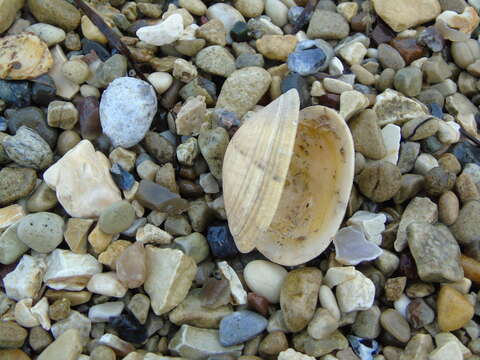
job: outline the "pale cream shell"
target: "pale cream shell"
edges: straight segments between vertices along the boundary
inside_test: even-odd
[[[354,149],[351,134],[345,121],[334,110],[321,106],[313,106],[299,111],[299,98],[296,90],[290,90],[256,113],[236,132],[227,149],[223,167],[223,184],[225,207],[231,232],[240,251],[246,253],[256,248],[269,259],[279,264],[292,266],[307,262],[322,253],[330,243],[338,229],[344,216],[353,182],[354,168]]]

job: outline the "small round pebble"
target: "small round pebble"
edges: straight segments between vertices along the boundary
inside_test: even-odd
[[[132,224],[135,219],[135,211],[132,205],[127,201],[121,201],[112,204],[103,210],[100,214],[98,223],[101,230],[108,234],[114,234],[122,232],[129,228]]]
[[[29,215],[23,218],[20,222],[17,229],[17,236],[22,242],[37,252],[48,253],[52,251],[62,242],[63,238],[64,222],[62,218],[56,214],[48,212],[41,212]]]
[[[62,66],[62,72],[65,77],[71,81],[77,84],[81,84],[86,82],[90,75],[90,70],[88,65],[82,60],[76,59],[77,60],[72,60],[65,62]]]

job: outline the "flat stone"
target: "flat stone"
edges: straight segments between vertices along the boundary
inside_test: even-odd
[[[280,294],[280,304],[284,317],[285,323],[290,331],[297,332],[305,328],[313,316],[317,304],[318,294],[322,279],[322,273],[317,269],[308,267],[294,270],[288,273],[283,282]]]
[[[233,72],[224,83],[220,92],[216,105],[216,109],[223,109],[234,112],[240,117],[241,117],[248,111],[252,109],[266,92],[270,86],[271,78],[270,74],[264,69],[256,67],[247,67]]]
[[[103,93],[100,103],[100,119],[103,131],[110,139],[113,146],[131,147],[141,141],[149,129],[154,116],[157,110],[157,98],[154,88],[149,84],[139,79],[128,77],[120,77],[111,82],[107,89]]]
[[[231,346],[243,343],[255,337],[266,329],[268,322],[264,317],[254,312],[246,310],[241,310],[228,315],[221,320],[219,328],[219,341],[224,346]]]
[[[168,349],[175,354],[185,358],[196,360],[206,359],[210,356],[229,355],[236,357],[240,356],[244,345],[238,345],[227,347],[222,346],[219,340],[219,333],[217,330],[203,329],[183,324],[168,344]]]
[[[59,201],[68,213],[73,217],[98,217],[102,209],[113,203],[121,200],[120,193],[112,179],[109,171],[110,167],[109,161],[103,153],[96,151],[91,142],[87,140],[83,140],[47,170],[44,174],[44,180],[52,189],[56,190],[57,197]]]
[[[399,32],[433,20],[440,14],[441,8],[438,0],[424,0],[418,1],[414,0],[410,0],[402,2],[398,2],[390,0],[374,0],[373,4],[375,11],[394,31]]]
[[[338,231],[333,240],[336,252],[335,259],[342,264],[349,265],[356,265],[363,261],[370,261],[379,257],[383,250],[375,244],[366,240],[365,236],[362,231],[355,227],[351,226],[347,226]]]
[[[407,228],[412,222],[419,221],[423,221],[432,224],[436,223],[438,218],[438,212],[437,205],[428,198],[416,197],[410,201],[405,210],[400,221],[394,246],[396,251],[402,251],[407,245]]]
[[[34,257],[28,255],[24,255],[13,271],[9,272],[3,279],[3,282],[7,296],[11,299],[19,301],[25,298],[36,298],[40,292],[42,281],[46,268],[46,264],[42,258]]]
[[[196,265],[193,259],[185,255],[179,250],[163,249],[147,246],[146,250],[147,254],[147,275],[144,287],[151,300],[152,309],[156,315],[160,315],[169,311],[179,304],[186,296],[196,273]]]
[[[77,291],[84,289],[92,275],[100,273],[102,269],[101,265],[91,254],[76,254],[68,250],[56,249],[47,257],[47,268],[43,280],[50,288],[57,290],[64,290],[62,289]]]
[[[38,252],[43,253],[49,253],[55,249],[63,240],[63,236],[64,222],[62,218],[55,213],[41,212],[39,213],[31,214],[22,219],[18,224],[17,229],[17,236],[24,244]]]
[[[329,336],[324,339],[317,340],[309,336],[307,332],[303,332],[293,337],[293,345],[296,350],[316,358],[330,353],[336,350],[342,350],[348,348],[348,340],[343,336],[341,332],[337,330]]]
[[[460,249],[455,239],[447,228],[442,225],[434,226],[426,222],[420,222],[416,221],[409,224],[407,230],[409,248],[415,260],[419,276],[423,281],[434,282],[452,282],[461,280],[463,277],[463,271],[460,265]]]
[[[34,169],[21,168],[5,167],[0,170],[0,205],[7,205],[17,200],[26,196],[34,189],[36,182],[36,173]]]

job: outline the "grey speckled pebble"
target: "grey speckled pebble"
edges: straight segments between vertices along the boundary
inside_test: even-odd
[[[99,108],[101,124],[103,131],[110,139],[114,147],[121,146],[126,148],[134,146],[143,139],[150,126],[157,109],[157,98],[154,88],[149,84],[139,79],[126,77],[122,77],[113,81],[103,93]]]
[[[251,339],[261,333],[267,327],[268,323],[267,319],[260,315],[250,311],[244,310],[242,311],[235,312],[223,318],[220,323],[219,332],[219,337],[220,343],[224,346],[230,346],[243,343]]]
[[[17,237],[25,244],[34,250],[43,253],[48,253],[52,251],[62,242],[63,238],[64,222],[62,218],[54,213],[44,212],[34,213],[23,218],[18,225],[17,232]]]
[[[382,44],[378,46],[378,58],[381,64],[385,68],[391,68],[395,70],[398,70],[405,67],[406,63],[397,50],[391,46],[386,44]]]

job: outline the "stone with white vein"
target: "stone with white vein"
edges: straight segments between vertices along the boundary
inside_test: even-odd
[[[137,30],[136,34],[139,39],[149,44],[157,46],[161,46],[173,43],[180,38],[184,30],[183,17],[179,14],[173,14],[163,21],[155,25],[148,26],[142,27]]]

